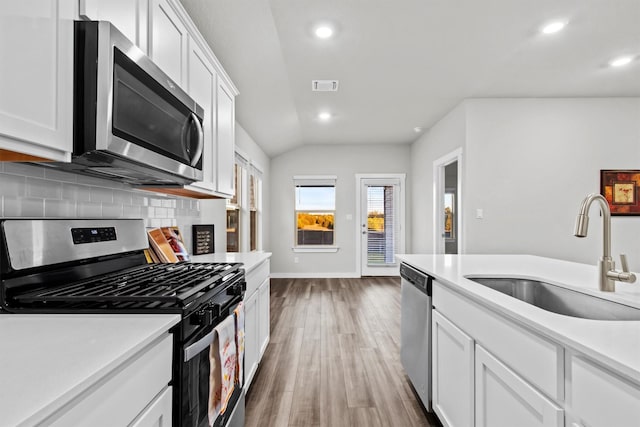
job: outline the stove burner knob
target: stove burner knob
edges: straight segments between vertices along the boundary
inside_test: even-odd
[[[206,326],[211,324],[213,320],[212,312],[210,308],[206,308],[198,311],[194,313],[190,316],[190,323],[193,325],[202,325]]]
[[[246,282],[242,281],[244,282],[237,283],[231,286],[227,289],[227,295],[234,295],[234,296],[238,295],[242,295],[242,294],[246,289]]]

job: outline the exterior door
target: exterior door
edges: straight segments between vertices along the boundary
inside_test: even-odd
[[[361,276],[394,276],[399,275],[399,264],[396,260],[395,255],[404,252],[404,188],[404,175],[390,175],[370,178],[362,176],[360,180],[360,210],[359,233],[361,260]]]

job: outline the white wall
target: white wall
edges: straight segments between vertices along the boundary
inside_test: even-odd
[[[466,253],[529,253],[594,264],[601,254],[602,236],[598,207],[592,207],[589,235],[585,240],[572,236],[575,217],[584,196],[592,192],[599,192],[601,169],[640,169],[640,98],[602,98],[598,99],[481,99],[467,101],[466,146],[464,195],[465,201]],[[631,270],[640,271],[640,217],[612,217],[612,253],[616,256],[622,252],[627,253]],[[476,208],[484,209],[484,219],[475,219]]]
[[[270,197],[269,193],[270,165],[270,159],[255,142],[249,134],[236,121],[235,136],[235,145],[237,149],[247,156],[250,161],[255,162],[258,167],[263,171],[263,225],[262,246],[265,251],[269,251],[269,211]],[[220,199],[206,200],[200,200],[200,210],[201,214],[198,223],[207,224],[214,224],[215,244],[215,253],[226,253],[226,199]],[[247,241],[244,247],[248,248],[248,233],[243,233]],[[248,229],[248,221],[243,225],[244,229]]]
[[[309,277],[355,277],[356,265],[355,241],[358,223],[355,217],[356,209],[356,194],[355,175],[359,173],[405,173],[410,168],[410,148],[406,145],[327,145],[321,146],[309,145],[285,153],[272,159],[271,166],[271,208],[270,217],[272,257],[271,262],[272,276]],[[336,200],[335,243],[339,248],[338,253],[293,253],[295,223],[294,214],[294,194],[293,179],[294,175],[337,175]],[[299,263],[294,263],[294,257],[299,259]],[[410,188],[410,176],[406,186]],[[347,215],[352,215],[352,220],[347,219]],[[410,205],[407,200],[407,211]]]
[[[454,151],[459,148],[463,148],[463,157],[466,137],[466,125],[465,104],[460,104],[411,146],[411,169],[412,189],[410,195],[412,206],[412,213],[410,225],[411,245],[407,247],[407,252],[418,253],[433,253],[433,222],[433,162],[437,159]]]

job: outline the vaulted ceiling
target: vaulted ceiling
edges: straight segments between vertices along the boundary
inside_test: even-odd
[[[236,110],[237,120],[269,156],[273,156],[304,144],[345,144],[410,143],[419,137],[416,127],[427,129],[464,99],[483,97],[585,97],[640,96],[640,0],[238,0],[180,0],[239,89]],[[311,92],[311,80],[336,79],[340,83],[338,92]],[[334,36],[324,40],[314,37],[313,26],[322,21],[331,23],[335,29]],[[564,30],[551,36],[538,31],[543,24],[556,19],[568,22]],[[613,57],[631,55],[632,63],[625,67],[612,68],[607,64]],[[317,113],[327,110],[332,118],[326,122],[318,119]]]

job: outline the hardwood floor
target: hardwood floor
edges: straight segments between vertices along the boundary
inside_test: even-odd
[[[434,416],[426,414],[415,396],[401,365],[399,353],[400,338],[400,278],[368,278],[364,279],[271,279],[271,333],[270,342],[248,393],[246,405],[246,426],[319,426],[326,427],[353,426],[440,426]]]

